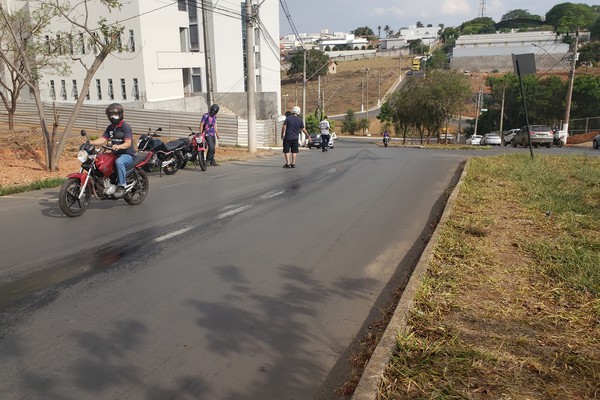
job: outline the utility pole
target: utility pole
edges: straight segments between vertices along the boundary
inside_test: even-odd
[[[306,125],[305,117],[306,107],[306,91],[307,81],[306,77],[307,61],[307,51],[305,47],[304,51],[303,60],[303,85],[302,90],[303,88],[302,97],[302,120],[305,127]]]
[[[366,134],[368,136],[370,136],[369,131],[369,125],[368,127],[369,119],[369,110],[368,97],[369,93],[368,89],[369,77],[369,68],[366,68],[366,121],[367,119]]]
[[[256,126],[256,114],[255,95],[256,75],[255,70],[254,37],[254,13],[252,7],[252,0],[246,0],[246,48],[247,70],[247,101],[248,123],[248,151],[251,153],[257,153]]]
[[[564,143],[566,144],[569,135],[568,133],[570,114],[571,105],[573,88],[577,55],[578,45],[578,39],[579,35],[576,29],[575,36],[575,40],[574,47],[572,55],[571,63],[569,75],[569,83],[566,101],[566,105],[565,116],[563,123],[563,132],[565,132]]]
[[[483,83],[481,83],[480,88],[478,94],[477,104],[476,109],[476,116],[474,130],[474,135],[477,135],[478,121],[479,116],[480,112],[481,103],[482,95],[483,87],[482,89]]]
[[[204,0],[201,0],[202,19],[203,29],[203,37],[205,56],[206,82],[206,89],[207,95],[206,99],[208,107],[210,108],[214,100],[212,80],[212,66],[210,52],[210,47],[208,37],[209,33],[208,28],[208,20],[207,13]]]

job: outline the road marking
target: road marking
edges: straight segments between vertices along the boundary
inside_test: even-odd
[[[170,239],[174,237],[182,234],[192,229],[193,228],[189,227],[187,228],[186,228],[176,231],[170,233],[159,237],[155,239],[155,242],[159,242],[164,241],[168,239]]]
[[[281,195],[285,192],[283,191],[278,191],[276,192],[270,192],[265,194],[260,197],[263,200],[267,200]]]
[[[220,214],[217,217],[217,219],[220,219],[235,215],[245,211],[253,207],[253,204],[248,205],[242,206]]]

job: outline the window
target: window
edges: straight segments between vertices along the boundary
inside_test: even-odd
[[[178,0],[178,10],[181,11],[187,11],[186,0]]]
[[[61,80],[61,96],[63,100],[67,100],[66,82],[65,80]]]
[[[98,100],[102,100],[102,94],[101,83],[100,79],[96,79],[96,83],[97,97]]]
[[[202,92],[202,87],[201,72],[200,68],[192,68],[192,91],[196,93],[201,92]]]
[[[73,38],[71,34],[69,34],[68,37],[68,42],[69,52],[72,56],[74,53],[74,51]]]
[[[121,85],[122,99],[125,100],[127,99],[126,90],[126,86],[125,79],[121,79],[120,81]]]
[[[54,80],[50,80],[50,95],[53,100],[56,100],[55,85]]]
[[[56,49],[57,53],[62,55],[63,54],[63,50],[61,41],[61,37],[58,33],[56,36]]]
[[[117,49],[120,53],[121,52],[123,51],[122,40],[120,33],[117,37],[116,42]]]
[[[85,41],[83,33],[79,33],[79,46],[80,54],[86,54]]]
[[[132,95],[135,100],[140,100],[139,93],[138,79],[133,77],[133,86]]]
[[[51,50],[50,43],[50,39],[49,35],[45,35],[46,44],[46,48],[49,53]]]
[[[77,84],[77,80],[73,79],[75,80],[72,80],[73,87],[72,88],[72,96],[76,101],[78,98],[78,93]]]
[[[108,95],[110,100],[114,100],[114,96],[113,83],[112,79],[108,79]]]
[[[199,36],[198,25],[196,24],[190,24],[189,30],[190,38],[190,50],[193,51],[198,51],[199,49]]]
[[[135,52],[135,41],[134,32],[133,30],[129,30],[128,49],[128,51],[133,52]]]

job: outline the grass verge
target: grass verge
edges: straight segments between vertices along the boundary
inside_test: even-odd
[[[447,223],[440,230],[440,240],[409,316],[409,329],[398,336],[396,351],[380,384],[377,399],[491,399],[596,399],[600,394],[600,203],[600,157],[568,156],[539,156],[533,161],[525,154],[470,159],[466,178]]]
[[[61,185],[64,181],[65,178],[52,178],[50,179],[44,179],[35,181],[27,184],[19,185],[13,185],[5,187],[0,186],[0,196],[8,195],[30,191],[56,187]]]

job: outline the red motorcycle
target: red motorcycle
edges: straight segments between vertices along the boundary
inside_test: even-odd
[[[194,132],[189,126],[188,128],[191,132],[190,136],[191,138],[190,142],[185,147],[182,152],[184,160],[186,160],[180,168],[184,168],[186,162],[190,161],[194,163],[194,165],[199,165],[202,171],[206,171],[207,167],[206,154],[208,147],[207,143],[205,139],[205,134],[200,132]]]
[[[92,194],[99,200],[116,200],[114,194],[117,188],[117,172],[115,166],[117,156],[113,154],[110,146],[102,146],[99,150],[86,139],[86,143],[82,144],[77,155],[78,160],[82,163],[80,173],[70,173],[61,187],[59,195],[59,204],[63,213],[70,217],[76,217],[82,215],[89,206]],[[148,177],[142,168],[152,156],[152,152],[139,152],[135,155],[133,164],[126,170],[126,186],[123,198],[128,204],[135,205],[142,203],[148,193],[149,183]],[[81,135],[86,137],[86,132],[82,130]]]

